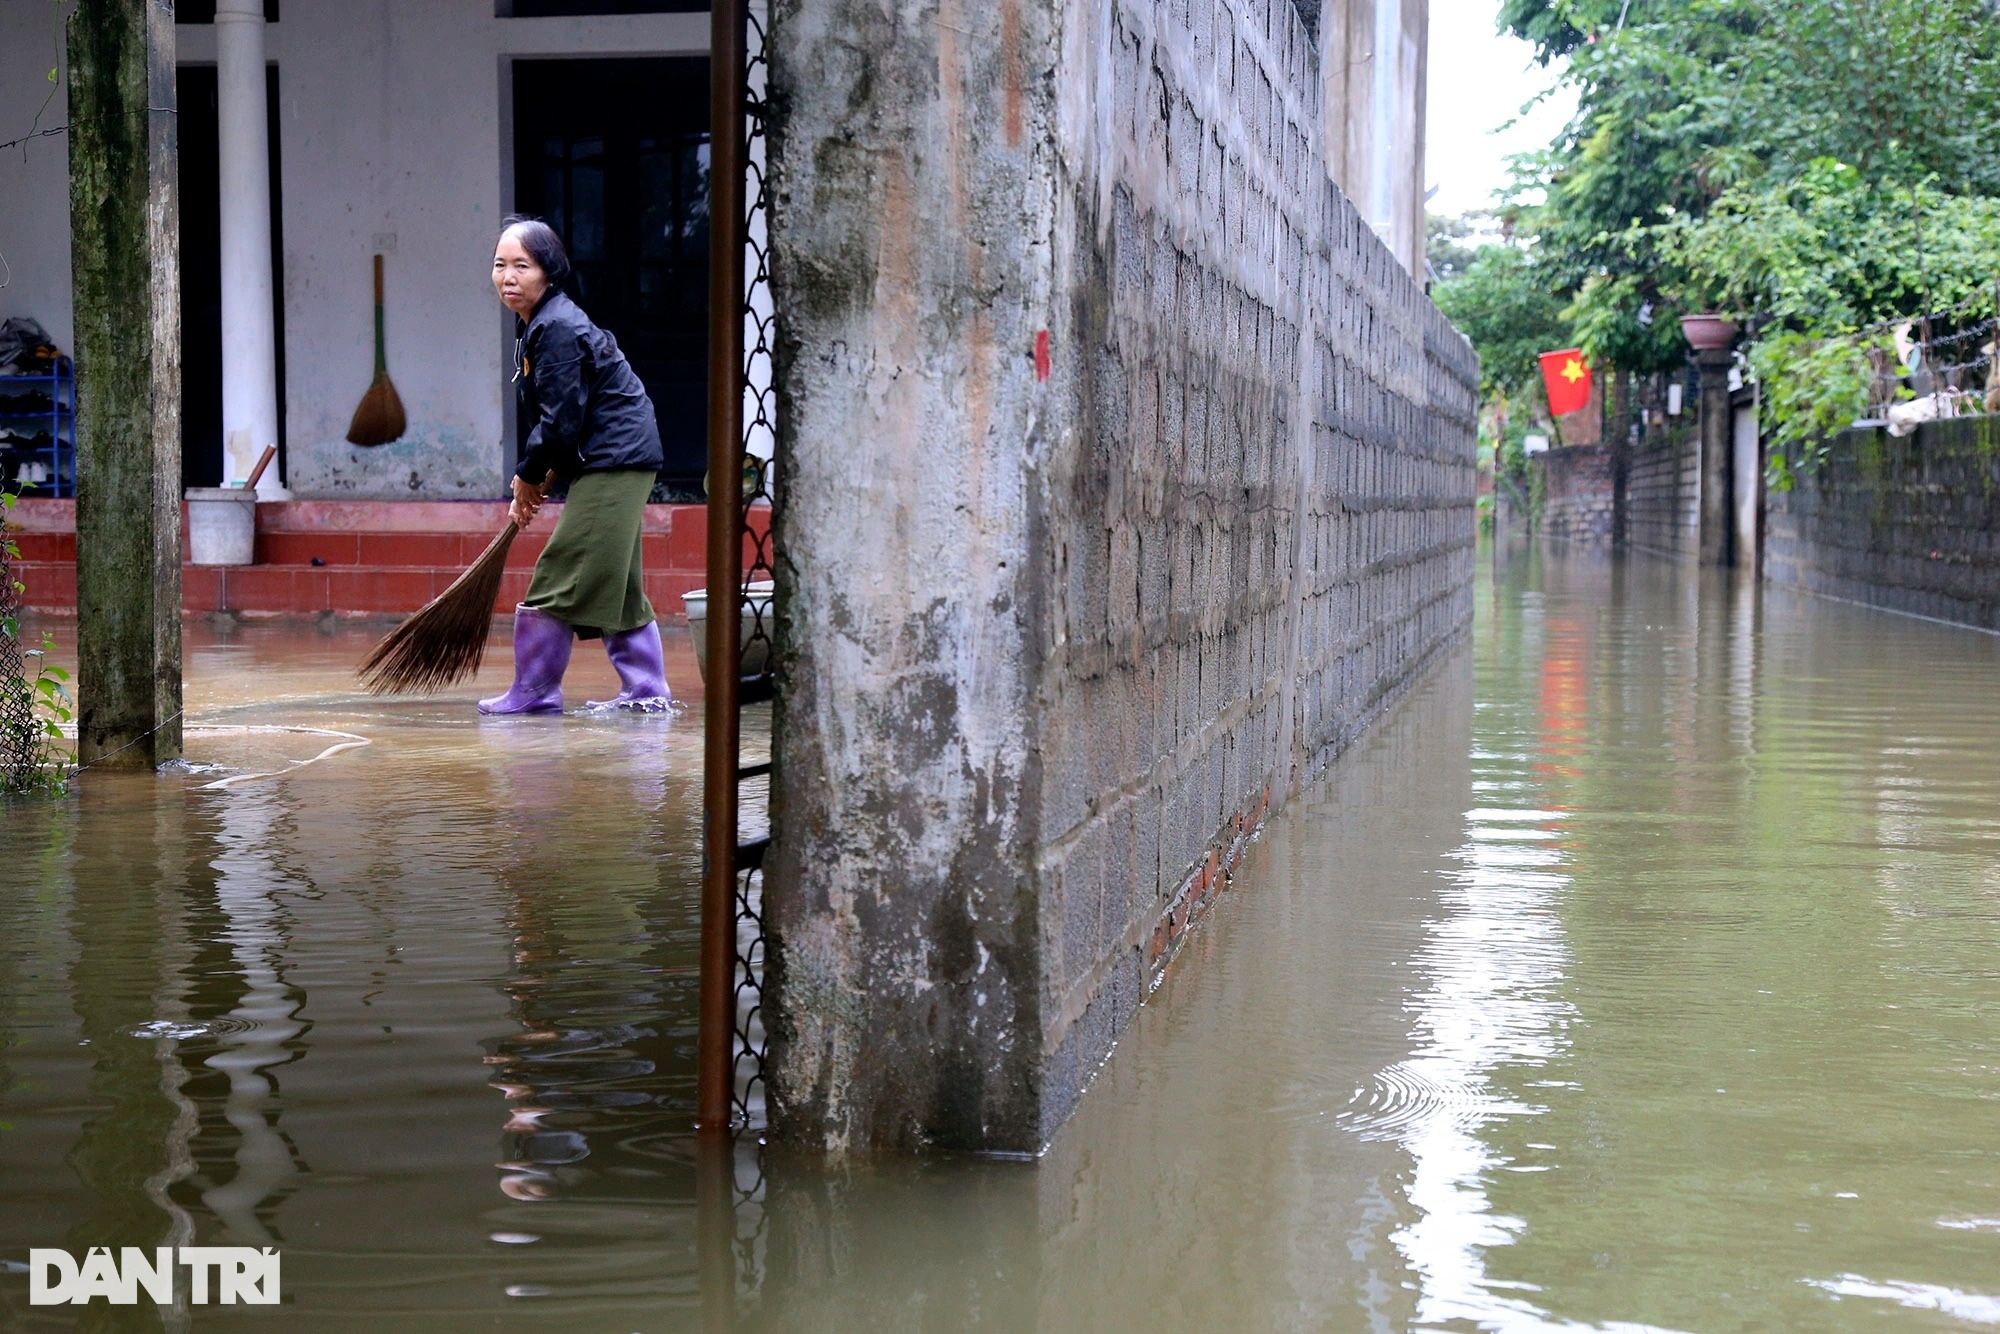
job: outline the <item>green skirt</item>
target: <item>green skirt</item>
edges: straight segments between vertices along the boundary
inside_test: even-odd
[[[571,624],[584,639],[635,629],[657,618],[644,592],[642,574],[642,520],[654,479],[651,469],[585,473],[572,482],[555,529],[537,563],[523,604]]]

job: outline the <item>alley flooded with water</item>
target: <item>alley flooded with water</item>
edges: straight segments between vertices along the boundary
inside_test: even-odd
[[[1635,559],[1519,555],[1481,574],[1476,622],[1462,647],[1316,785],[1279,813],[1041,1162],[863,1160],[836,1169],[751,1147],[705,1165],[692,1136],[701,717],[477,719],[472,685],[434,701],[370,700],[348,674],[375,631],[188,627],[188,773],[84,778],[65,803],[4,807],[0,857],[0,1259],[18,1270],[32,1246],[270,1244],[282,1253],[284,1309],[200,1307],[191,1327],[330,1330],[1017,1329],[1944,1329],[2000,1327],[2000,639]],[[30,1307],[22,1273],[0,1274],[0,1325],[70,1329],[71,1312]],[[586,646],[570,689],[579,700],[613,679]],[[694,680],[684,631],[670,641],[676,685]],[[720,1171],[727,1206],[699,1198],[706,1170]]]

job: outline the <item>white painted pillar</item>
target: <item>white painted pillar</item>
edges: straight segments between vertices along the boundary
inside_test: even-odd
[[[1372,35],[1371,105],[1371,139],[1362,209],[1379,237],[1396,253],[1402,248],[1397,244],[1395,191],[1398,175],[1401,126],[1400,105],[1403,96],[1401,51],[1403,31],[1401,0],[1375,0]]]
[[[224,483],[244,482],[264,447],[277,441],[276,333],[273,304],[265,21],[262,0],[217,0],[215,26],[218,78]],[[272,500],[287,498],[275,465],[259,481],[258,498]]]

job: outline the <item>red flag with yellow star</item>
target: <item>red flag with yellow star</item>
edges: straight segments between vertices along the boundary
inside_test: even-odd
[[[1591,373],[1579,348],[1539,354],[1545,381],[1550,412],[1556,417],[1581,410],[1588,405],[1591,386]]]

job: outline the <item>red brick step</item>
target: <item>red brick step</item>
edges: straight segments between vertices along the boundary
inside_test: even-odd
[[[506,521],[503,502],[367,502],[297,501],[259,504],[255,565],[231,567],[182,565],[183,614],[230,613],[255,617],[319,616],[390,617],[414,612],[443,590],[480,554]],[[74,501],[24,498],[13,513],[12,536],[20,552],[15,575],[26,587],[23,603],[29,611],[74,615],[76,601]],[[664,621],[683,618],[680,595],[705,584],[706,509],[698,505],[649,505],[643,534],[647,592]],[[513,546],[494,610],[505,613],[525,594],[530,573],[561,508],[556,503]],[[768,510],[753,513],[753,527],[768,531]]]

